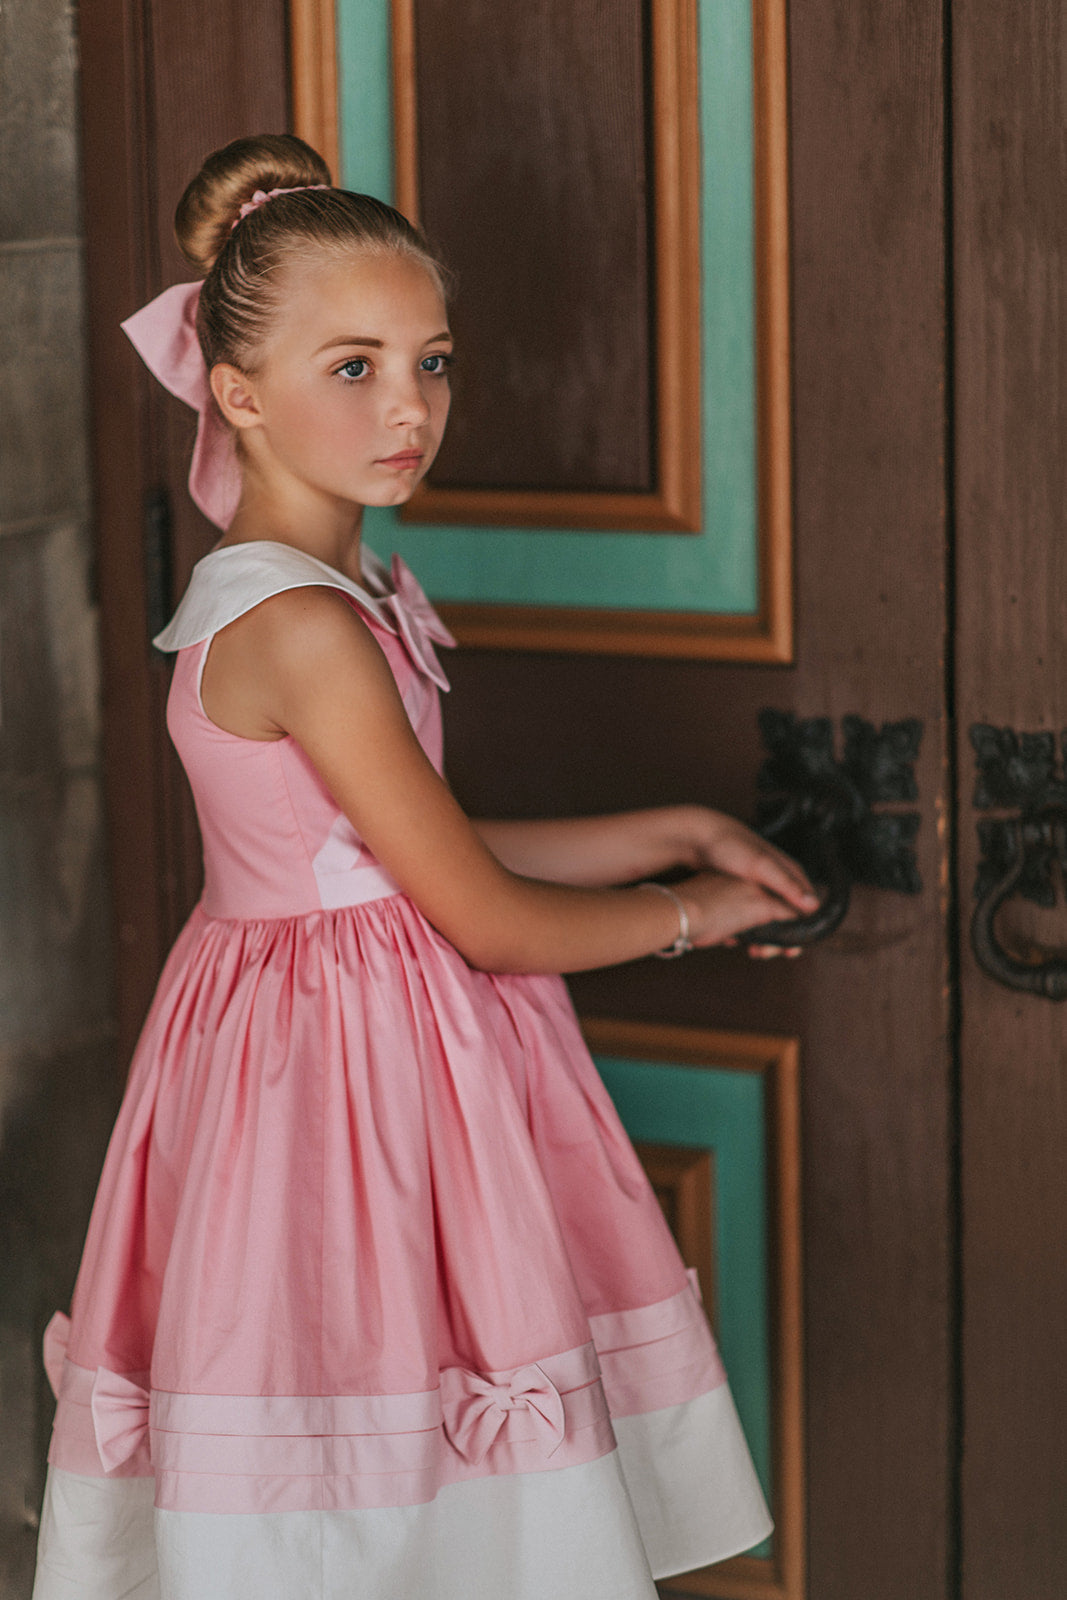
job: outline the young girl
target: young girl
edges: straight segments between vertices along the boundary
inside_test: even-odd
[[[126,327],[160,379],[202,411],[190,486],[224,537],[201,562],[160,646],[177,654],[167,720],[195,794],[205,853],[205,892],[167,962],[137,1053],[101,1181],[69,1320],[57,1314],[46,1335],[46,1359],[58,1396],[34,1600],[654,1600],[653,1580],[750,1548],[771,1527],[706,1321],[650,1189],[586,1052],[559,973],[726,942],[746,927],[812,908],[814,897],[799,868],[725,816],[694,806],[540,824],[468,821],[442,778],[438,690],[448,687],[433,647],[452,642],[402,561],[387,571],[360,542],[362,507],[404,503],[433,461],[448,416],[451,345],[441,271],[420,234],[387,205],[331,187],[324,163],[299,139],[243,139],[211,156],[179,204],[177,237],[204,282],[169,290]],[[680,865],[692,872],[674,891],[637,880]]]

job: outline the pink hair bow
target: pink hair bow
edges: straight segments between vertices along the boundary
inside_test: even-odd
[[[196,332],[195,319],[201,285],[200,281],[172,286],[120,325],[152,373],[171,393],[198,412],[199,419],[189,476],[189,489],[194,502],[213,523],[223,530],[230,527],[241,493],[241,477],[232,436],[214,402]]]
[[[129,1462],[134,1469],[148,1470],[150,1396],[144,1388],[128,1379],[103,1367],[97,1369],[91,1392],[91,1412],[98,1453],[105,1470],[110,1472]]]
[[[390,575],[395,595],[383,598],[380,602],[390,613],[411,656],[424,673],[442,689],[448,691],[449,685],[433,647],[435,643],[454,648],[456,641],[439,618],[414,575],[399,555],[393,554]]]
[[[451,1369],[442,1376],[451,1397],[445,1401],[444,1426],[446,1434],[456,1449],[471,1463],[477,1465],[483,1460],[508,1420],[509,1413],[524,1409],[547,1456],[551,1456],[563,1441],[565,1434],[565,1416],[563,1400],[557,1388],[537,1364],[517,1369],[506,1381],[494,1382],[466,1369]]]

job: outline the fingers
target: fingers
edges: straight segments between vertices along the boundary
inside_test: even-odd
[[[819,896],[797,863],[771,847],[767,847],[755,863],[757,880],[798,910],[811,912],[819,906]]]
[[[813,886],[801,867],[795,860],[772,844],[746,830],[742,849],[743,863],[729,870],[741,870],[739,874],[748,877],[782,898],[793,908],[803,911],[813,911],[820,901]]]
[[[783,899],[792,910],[811,913],[818,906],[819,898],[799,863],[777,847],[762,838],[737,820],[715,813],[717,829],[713,845],[708,854],[708,864],[714,868],[761,885]]]

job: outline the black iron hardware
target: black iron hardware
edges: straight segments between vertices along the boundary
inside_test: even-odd
[[[172,547],[169,497],[166,488],[157,488],[148,492],[145,499],[143,530],[143,552],[147,632],[150,642],[167,625],[172,609]]]
[[[975,884],[976,905],[971,924],[971,944],[981,968],[1005,986],[1056,1000],[1067,1000],[1067,959],[1053,955],[1037,961],[1025,961],[1003,949],[994,925],[1000,908],[1015,895],[1046,910],[1056,905],[1055,867],[1058,862],[1061,875],[1067,870],[1067,782],[1057,761],[1056,738],[1052,732],[1021,733],[979,722],[969,729],[979,774],[973,801],[977,809],[1006,811],[1013,814],[982,819],[977,823],[981,853]],[[1061,746],[1067,759],[1067,733],[1063,733]]]
[[[746,931],[739,943],[800,947],[827,937],[841,924],[849,909],[852,884],[859,883],[908,894],[919,894],[922,886],[913,846],[920,819],[917,811],[874,811],[874,805],[915,801],[919,795],[913,771],[923,732],[918,718],[883,724],[881,730],[857,715],[842,718],[842,755],[835,755],[835,729],[831,718],[799,719],[792,713],[765,708],[759,715],[760,731],[768,754],[756,781],[762,794],[757,813],[758,830],[796,858],[826,893],[818,910],[809,916],[767,924]]]

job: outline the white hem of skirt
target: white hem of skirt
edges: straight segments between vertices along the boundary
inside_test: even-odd
[[[283,1595],[288,1600],[461,1600],[655,1600],[653,1580],[687,1571],[750,1548],[769,1533],[771,1524],[726,1385],[666,1410],[615,1419],[618,1450],[596,1460],[546,1472],[502,1475],[449,1485],[427,1504],[368,1509],[221,1514],[154,1510],[152,1478],[92,1478],[50,1467],[33,1600],[257,1600]]]

